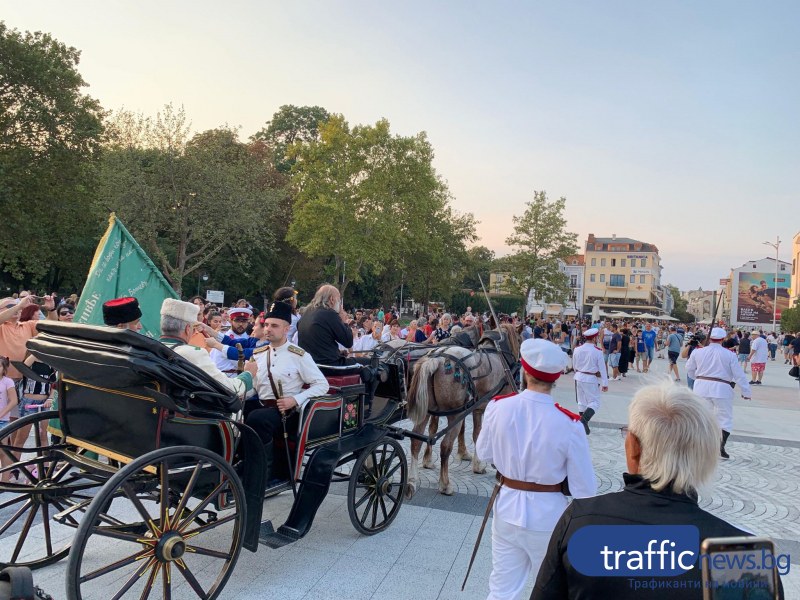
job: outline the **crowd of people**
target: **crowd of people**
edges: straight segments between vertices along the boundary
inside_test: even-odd
[[[677,523],[699,527],[701,538],[747,534],[698,507],[698,490],[713,477],[719,458],[729,458],[724,447],[732,429],[733,385],[740,385],[743,398],[750,398],[750,385],[760,385],[767,360],[775,361],[781,347],[784,363],[800,361],[800,336],[759,331],[744,332],[684,324],[662,326],[649,322],[578,319],[522,319],[515,315],[500,315],[500,320],[513,324],[523,340],[521,350],[522,391],[494,399],[486,409],[485,424],[475,447],[480,458],[495,465],[499,482],[493,497],[493,566],[489,598],[518,598],[531,572],[537,577],[532,598],[620,597],[657,597],[633,593],[624,577],[589,578],[576,570],[566,558],[570,538],[584,525]],[[459,315],[439,311],[402,321],[395,307],[345,310],[338,288],[323,284],[306,306],[300,308],[294,288],[277,289],[267,310],[258,313],[245,299],[223,309],[194,296],[189,302],[167,298],[161,308],[161,341],[246,401],[243,418],[265,444],[267,487],[288,475],[273,463],[273,442],[281,427],[297,427],[300,407],[329,388],[323,370],[327,366],[352,365],[360,370],[369,394],[371,380],[360,354],[380,344],[398,340],[436,346],[470,326],[489,327],[489,315],[468,309]],[[22,294],[0,301],[0,425],[58,402],[52,384],[55,373],[26,354],[25,343],[37,333],[36,320],[73,321],[77,298],[63,300]],[[686,357],[687,385],[653,385],[638,389],[629,406],[629,424],[623,428],[627,466],[623,492],[598,496],[588,439],[589,424],[610,381],[622,381],[633,365],[637,372],[650,373],[658,359],[665,359],[666,372],[680,382],[677,360]],[[103,303],[104,322],[108,326],[140,332],[142,313],[136,298],[117,298]],[[574,370],[579,413],[575,414],[553,403],[552,388],[560,377]],[[678,577],[690,583],[700,583],[696,567]],[[32,379],[13,365],[22,361],[38,375]],[[30,431],[19,431],[14,446],[24,446]],[[3,469],[3,482],[19,475]]]

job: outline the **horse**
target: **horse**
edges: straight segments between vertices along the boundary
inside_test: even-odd
[[[515,365],[519,358],[520,339],[514,327],[503,322],[497,330],[501,335],[501,345],[505,346],[505,352],[496,352],[494,340],[483,338],[476,349],[450,346],[429,354],[417,362],[408,392],[408,416],[414,423],[413,433],[421,434],[432,415],[431,429],[435,434],[438,417],[429,412],[447,413],[449,431],[442,438],[440,450],[440,471],[438,489],[443,495],[453,495],[453,488],[449,478],[448,462],[456,435],[463,432],[464,426],[452,427],[457,420],[459,410],[467,405],[470,400],[477,402],[493,393],[510,393],[515,391],[507,381],[505,369]],[[422,442],[412,438],[411,445],[411,460],[406,495],[410,499],[416,491],[418,477],[418,456]],[[477,440],[481,428],[485,403],[473,410],[473,443]],[[486,473],[486,468],[474,452],[471,458],[473,473]],[[428,452],[428,457],[426,467],[433,468]],[[469,454],[464,447],[462,457]]]

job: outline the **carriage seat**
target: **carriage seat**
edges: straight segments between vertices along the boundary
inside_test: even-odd
[[[485,342],[489,342],[493,344],[501,342],[503,339],[503,334],[499,331],[492,330],[488,330],[484,332],[484,333],[479,342],[479,345]]]

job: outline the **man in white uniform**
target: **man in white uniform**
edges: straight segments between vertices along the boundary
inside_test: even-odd
[[[270,483],[272,474],[274,436],[282,432],[283,418],[286,417],[285,427],[289,430],[297,430],[300,408],[312,398],[326,394],[329,388],[328,382],[309,354],[301,348],[288,342],[287,336],[292,323],[292,310],[289,304],[282,302],[273,302],[264,318],[265,335],[270,344],[254,351],[253,358],[258,368],[258,401],[248,402],[245,411],[245,423],[256,431],[265,447],[266,455],[266,482]]]
[[[537,573],[555,525],[569,503],[561,485],[567,479],[573,497],[588,497],[596,494],[596,483],[587,439],[579,422],[580,417],[554,403],[551,394],[552,386],[562,373],[566,363],[566,356],[557,345],[543,339],[530,339],[522,342],[521,355],[526,389],[517,394],[495,398],[486,408],[484,424],[476,444],[476,450],[480,459],[495,464],[499,484],[495,487],[494,517],[492,527],[492,546],[493,552],[489,599],[519,599],[530,573]]]
[[[216,334],[219,337],[226,336],[232,339],[248,339],[247,327],[252,316],[252,310],[246,308],[231,308],[229,312],[231,324],[231,328],[228,332]],[[237,361],[228,359],[226,353],[216,349],[211,349],[210,354],[212,360],[219,370],[231,377],[235,376],[237,372]]]
[[[575,372],[576,399],[579,406],[579,412],[586,435],[590,434],[588,423],[600,407],[600,394],[608,391],[608,375],[602,351],[594,344],[600,330],[593,328],[583,332],[586,342],[573,350],[573,368]]]
[[[733,426],[733,389],[731,384],[735,382],[740,385],[742,397],[748,400],[751,398],[751,390],[747,378],[739,365],[736,354],[721,345],[726,336],[724,328],[714,327],[710,335],[710,344],[704,348],[699,348],[693,351],[686,365],[687,376],[695,380],[693,391],[708,401],[712,406],[722,431],[722,438],[720,450],[721,458],[729,459],[725,446]]]
[[[161,341],[184,358],[207,373],[217,381],[241,398],[255,386],[256,365],[246,365],[244,372],[231,378],[219,370],[211,360],[207,351],[203,348],[187,344],[197,324],[198,309],[196,304],[169,298],[164,300],[161,310]]]

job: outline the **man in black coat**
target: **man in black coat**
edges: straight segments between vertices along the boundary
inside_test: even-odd
[[[702,400],[686,388],[670,385],[646,387],[640,390],[631,402],[625,444],[628,473],[624,473],[625,487],[623,491],[590,498],[573,500],[555,527],[530,600],[595,599],[634,600],[661,599],[673,595],[677,598],[703,600],[701,561],[697,560],[691,569],[676,576],[634,578],[628,575],[604,577],[584,575],[573,566],[568,553],[569,540],[581,528],[592,525],[693,525],[699,529],[701,543],[707,538],[752,535],[699,508],[697,500],[697,489],[713,477],[718,462],[720,431],[710,410]],[[779,580],[779,597],[783,599],[783,590]],[[608,540],[612,546],[619,545],[619,540]],[[656,580],[656,586],[643,585]]]
[[[340,351],[339,344],[347,349],[353,347],[353,335],[349,315],[343,310],[340,292],[335,286],[326,284],[321,286],[317,291],[308,309],[298,323],[298,345],[308,352],[317,364],[336,366],[354,364],[352,359],[348,360]]]

